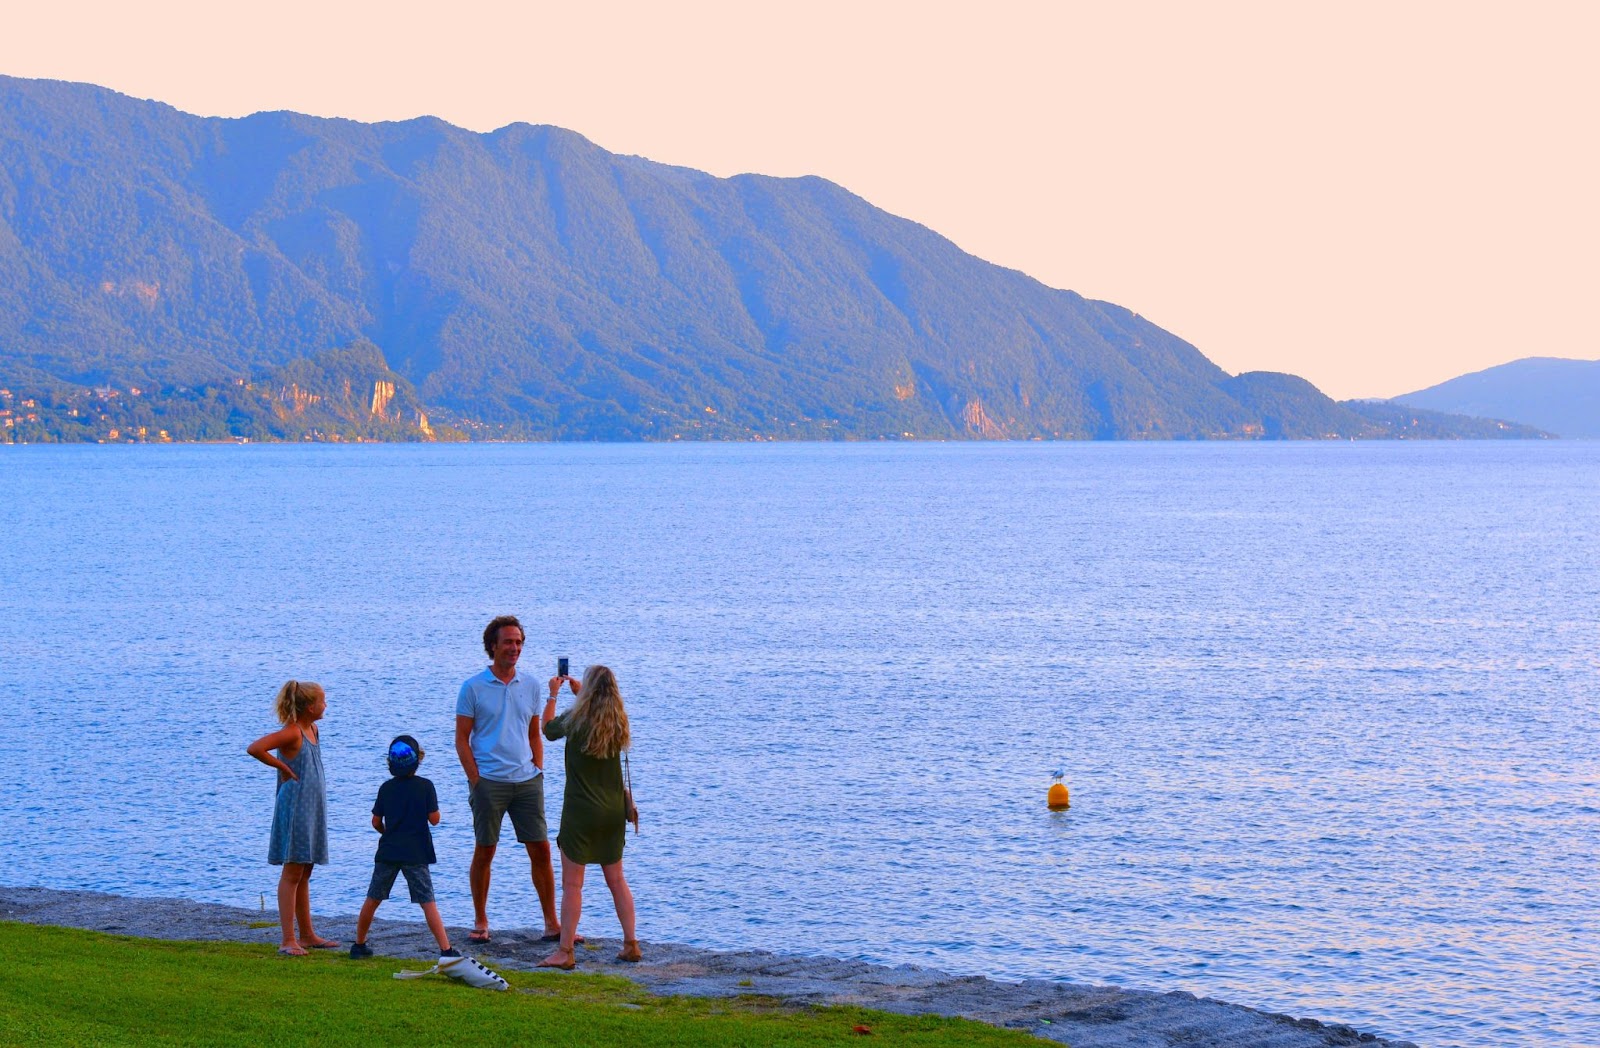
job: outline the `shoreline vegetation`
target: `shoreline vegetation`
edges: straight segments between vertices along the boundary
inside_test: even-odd
[[[1416,1048],[1341,1024],[1275,1014],[1192,995],[1036,980],[1010,984],[923,968],[749,951],[728,952],[647,941],[645,963],[625,966],[611,959],[616,943],[594,939],[579,952],[579,977],[532,971],[545,950],[537,928],[502,931],[477,956],[512,981],[514,994],[486,994],[441,979],[399,983],[390,974],[434,960],[437,948],[421,922],[377,920],[369,940],[378,958],[357,963],[340,956],[282,959],[273,952],[277,914],[184,900],[135,898],[95,892],[0,886],[0,939],[12,957],[27,958],[0,986],[0,1042],[257,1043],[266,1031],[325,1044],[369,1042],[374,1015],[406,1026],[409,1039],[425,1043],[458,1033],[466,1006],[481,1010],[471,1020],[491,1041],[535,1021],[558,1043],[565,1027],[593,1044],[823,1044],[870,1033],[913,1044],[1027,1044],[1031,1035],[1084,1048],[1122,1048],[1179,1043],[1197,1048],[1329,1048],[1353,1045]],[[355,917],[319,917],[326,933],[349,942]],[[278,1026],[293,1012],[310,1014],[313,1024],[298,1030]],[[315,1007],[285,1009],[290,992]]]
[[[786,423],[774,418],[765,428],[729,427],[715,418],[661,416],[653,426],[629,430],[595,429],[549,421],[544,425],[494,423],[421,402],[409,382],[389,369],[376,347],[360,343],[250,379],[238,378],[191,386],[97,386],[0,384],[0,444],[460,443],[657,442],[885,442],[1104,441],[1249,442],[1299,440],[1548,440],[1553,435],[1528,426],[1491,419],[1444,414],[1385,401],[1351,401],[1338,406],[1366,421],[1354,429],[1326,420],[1291,425],[1269,418],[1266,424],[1188,433],[1057,432],[1047,435],[990,430],[870,431],[845,418],[801,417]]]

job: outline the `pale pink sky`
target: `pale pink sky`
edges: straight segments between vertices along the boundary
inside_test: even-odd
[[[519,121],[567,126],[608,149],[718,173],[822,174],[886,209],[928,225],[977,255],[1087,296],[1119,302],[1193,342],[1224,369],[1297,372],[1335,397],[1394,395],[1525,355],[1600,358],[1593,308],[1600,272],[1600,3],[974,3],[898,2],[565,4],[276,2],[272,4],[57,2],[8,12],[0,46],[0,73],[91,82],[209,116],[282,109],[371,121],[431,114],[480,131]]]

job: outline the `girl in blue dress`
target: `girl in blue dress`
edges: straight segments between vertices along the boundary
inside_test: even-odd
[[[280,688],[273,705],[282,728],[251,743],[246,752],[278,772],[276,800],[267,862],[282,866],[277,896],[283,938],[278,953],[291,956],[306,956],[307,948],[328,949],[340,947],[340,943],[319,937],[313,929],[308,885],[315,864],[328,863],[328,847],[325,783],[317,724],[327,708],[324,690],[315,683],[290,680]]]

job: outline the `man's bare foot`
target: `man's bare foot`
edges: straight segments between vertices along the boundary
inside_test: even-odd
[[[572,970],[576,967],[575,953],[570,950],[558,948],[539,963],[538,967],[558,968],[564,970]]]

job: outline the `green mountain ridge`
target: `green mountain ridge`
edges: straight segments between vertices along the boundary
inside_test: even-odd
[[[415,414],[479,439],[1213,439],[1414,435],[1362,406],[1337,404],[1293,376],[1228,375],[1185,341],[1121,307],[1051,287],[968,254],[937,234],[818,178],[725,178],[613,154],[568,130],[515,124],[483,135],[425,118],[373,125],[290,113],[204,119],[93,86],[0,77],[0,385],[36,407],[0,405],[7,439],[125,439],[136,419],[92,410],[94,424],[69,425],[92,401],[122,410],[136,389],[172,439],[427,439]],[[311,373],[350,364],[324,358],[332,350],[360,351],[367,373],[407,391],[401,416],[361,414],[361,398]],[[279,369],[305,367],[320,408],[284,412]],[[1442,435],[1467,435],[1477,424],[1435,422]]]

